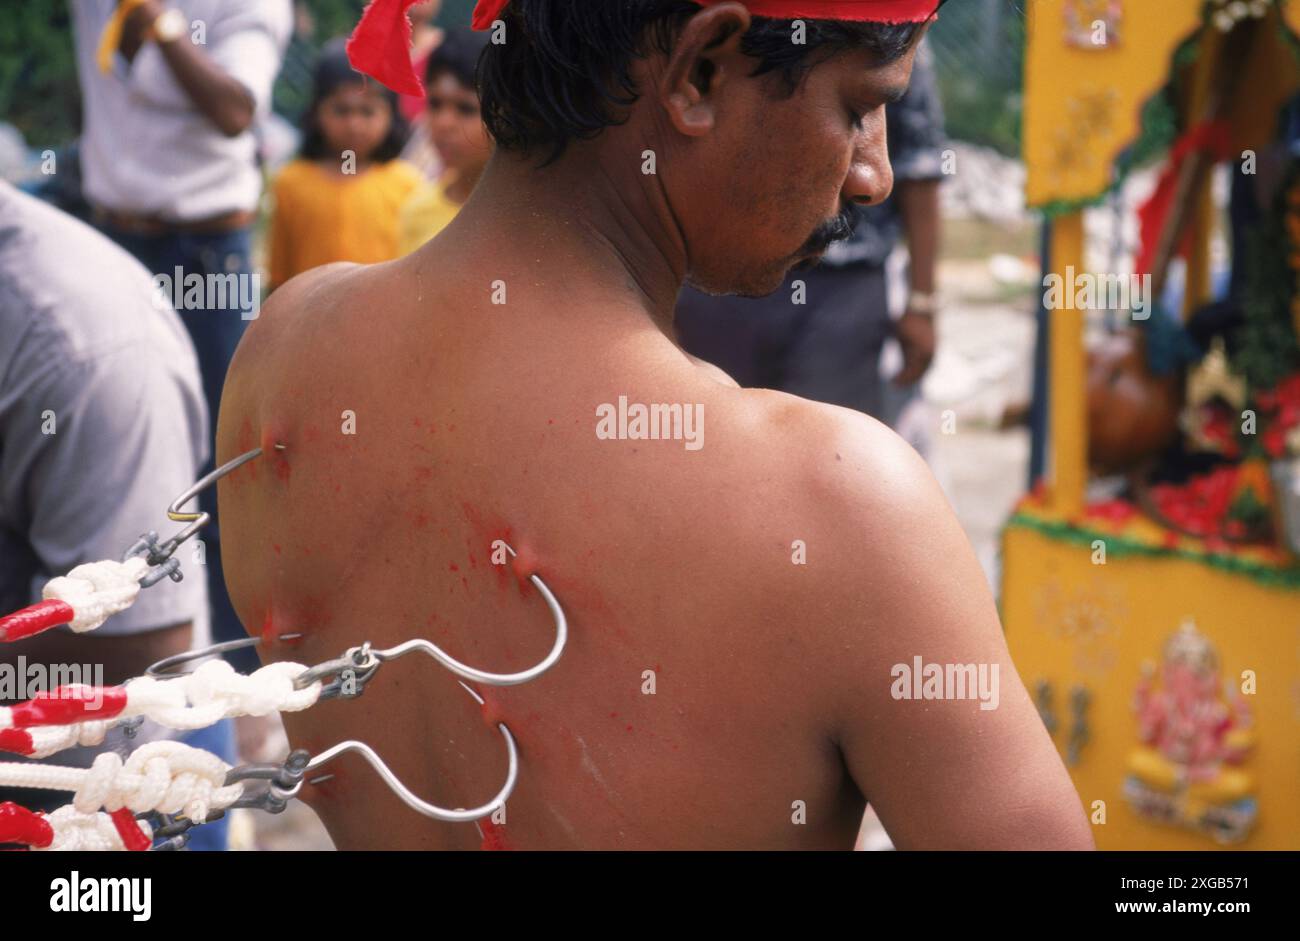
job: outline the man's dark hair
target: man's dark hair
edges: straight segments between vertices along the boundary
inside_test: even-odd
[[[632,60],[656,51],[667,55],[682,24],[702,7],[689,0],[625,0],[595,3],[590,0],[512,0],[501,15],[506,25],[506,43],[489,45],[479,61],[477,77],[484,122],[499,148],[526,154],[547,147],[549,164],[560,157],[570,141],[593,138],[605,128],[620,123],[612,109],[631,107],[639,95],[631,74]],[[752,76],[775,73],[783,84],[783,95],[792,95],[811,68],[843,51],[866,49],[883,66],[905,55],[923,24],[893,24],[805,20],[804,43],[792,43],[793,21],[754,16],[740,48],[758,61]]]
[[[460,84],[471,90],[476,90],[476,67],[482,52],[489,42],[489,33],[482,31],[475,31],[462,27],[449,27],[444,30],[444,38],[429,57],[425,74],[425,85],[430,85],[443,73],[451,74]]]
[[[319,107],[326,98],[339,87],[348,84],[365,84],[369,82],[366,76],[354,70],[346,54],[344,40],[338,39],[326,44],[317,61],[313,74],[312,99],[302,117],[299,156],[306,159],[338,158],[337,154],[330,152],[323,137],[318,118]],[[377,163],[384,163],[397,158],[406,144],[409,134],[409,126],[399,111],[397,95],[382,85],[370,82],[389,103],[392,114],[389,132],[370,159]]]

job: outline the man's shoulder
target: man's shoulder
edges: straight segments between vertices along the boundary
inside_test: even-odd
[[[863,413],[771,391],[721,388],[720,421],[734,426],[739,434],[726,434],[720,446],[724,456],[704,471],[716,480],[702,482],[748,505],[748,512],[765,532],[789,532],[788,544],[798,539],[815,565],[785,572],[800,584],[813,585],[816,592],[834,585],[857,565],[869,562],[878,571],[887,571],[896,557],[880,549],[904,537],[911,526],[949,510],[927,466],[913,448],[888,427]]]
[[[857,509],[864,512],[914,496],[918,485],[930,479],[929,469],[913,448],[889,427],[862,412],[766,390],[734,390],[742,400],[753,455],[767,455],[755,465],[765,473],[778,472],[792,494],[802,494],[817,504],[833,503],[837,510]]]

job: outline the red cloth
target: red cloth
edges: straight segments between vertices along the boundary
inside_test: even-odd
[[[1209,151],[1217,162],[1226,159],[1231,145],[1229,125],[1225,122],[1206,121],[1189,130],[1177,140],[1171,150],[1168,162],[1160,177],[1156,188],[1146,202],[1138,208],[1141,244],[1135,266],[1135,274],[1151,274],[1157,244],[1171,208],[1181,167],[1186,157],[1198,151]],[[1184,234],[1177,249],[1178,255],[1185,255],[1189,249],[1192,232],[1190,227]]]
[[[424,97],[423,82],[413,67],[410,50],[412,29],[405,10],[422,0],[373,0],[366,7],[358,24],[346,44],[346,52],[354,69],[373,78],[400,94]]]
[[[403,94],[399,96],[399,111],[409,124],[415,122],[427,106],[427,101],[424,95],[415,96]],[[412,61],[412,69],[417,77],[421,77],[425,74],[432,51]]]
[[[899,23],[904,22],[923,22],[934,16],[939,0],[742,0],[753,15],[783,19],[795,18]],[[501,14],[510,0],[479,0],[473,14],[472,27],[477,30],[487,30]],[[725,0],[694,0],[702,6],[708,6]]]
[[[375,79],[399,94],[424,98],[423,82],[410,59],[411,27],[405,11],[421,0],[370,0],[345,47],[354,69]],[[927,21],[935,15],[939,0],[744,0],[753,15],[787,19],[799,18],[891,23]],[[486,31],[500,16],[510,0],[479,0],[473,12],[472,28]],[[695,0],[704,7],[724,0]]]

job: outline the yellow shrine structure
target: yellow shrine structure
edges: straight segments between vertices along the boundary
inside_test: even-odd
[[[1001,605],[1006,634],[1015,663],[1071,772],[1100,849],[1300,849],[1300,564],[1282,531],[1270,542],[1231,545],[1187,535],[1142,512],[1117,514],[1090,504],[1084,310],[1050,310],[1048,466],[1040,485],[1020,503],[1004,528]],[[1029,0],[1023,138],[1028,203],[1052,220],[1046,272],[1086,271],[1083,211],[1111,190],[1124,154],[1143,136],[1148,104],[1177,76],[1179,92],[1174,107],[1178,130],[1186,130],[1224,94],[1219,110],[1230,129],[1233,157],[1265,147],[1275,134],[1280,108],[1300,87],[1300,0]],[[1184,316],[1210,296],[1209,243],[1214,216],[1208,175],[1179,190],[1192,245],[1186,256]]]

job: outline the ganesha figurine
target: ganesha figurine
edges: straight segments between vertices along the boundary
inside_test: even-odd
[[[1221,843],[1236,843],[1248,836],[1257,816],[1253,776],[1241,767],[1255,742],[1252,718],[1244,698],[1228,682],[1221,690],[1218,658],[1214,648],[1189,619],[1165,644],[1161,669],[1146,663],[1134,700],[1141,745],[1130,754],[1124,794],[1137,814],[1153,822],[1193,829]]]

